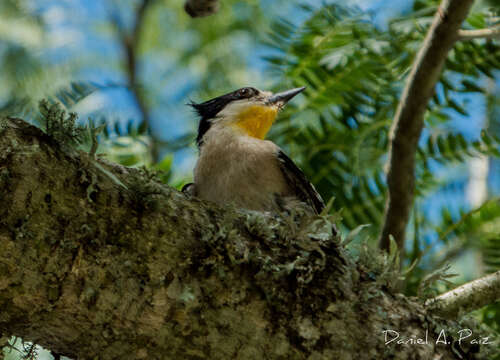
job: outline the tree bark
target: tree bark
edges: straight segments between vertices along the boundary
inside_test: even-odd
[[[426,304],[432,311],[448,318],[455,318],[461,313],[467,313],[500,300],[500,270],[484,277],[465,284],[427,301]]]
[[[489,28],[470,30],[459,30],[458,35],[458,41],[466,41],[478,39],[500,39],[500,26],[497,26]]]
[[[322,217],[296,219],[223,208],[195,199],[157,182],[147,173],[92,158],[85,153],[71,150],[22,120],[8,118],[0,120],[0,330],[3,336],[16,335],[71,358],[86,359],[321,359],[454,359],[452,345],[436,345],[434,341],[442,329],[457,334],[453,323],[435,317],[418,301],[393,293],[390,282],[398,278],[381,262],[355,263],[332,234],[332,224]],[[401,337],[424,337],[427,329],[431,340],[426,346],[385,344],[383,330],[401,331]]]

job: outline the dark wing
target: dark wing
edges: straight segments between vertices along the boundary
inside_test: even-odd
[[[311,183],[309,182],[304,174],[295,164],[282,150],[278,150],[278,158],[281,170],[287,182],[298,199],[312,207],[318,215],[322,211],[325,206],[324,201]]]
[[[193,183],[187,183],[189,184],[185,184],[180,191],[187,195],[191,196],[195,196],[196,194],[195,188],[195,184]]]

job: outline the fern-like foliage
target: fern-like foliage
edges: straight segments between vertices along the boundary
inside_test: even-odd
[[[500,157],[500,139],[493,134],[490,134],[486,131],[482,131],[480,138],[471,141],[467,141],[462,134],[458,133],[438,134],[439,135],[429,137],[426,144],[418,149],[419,159],[424,162],[430,159],[443,163],[449,163],[454,161],[459,162],[464,162],[467,157],[471,157],[481,155]]]
[[[72,108],[76,104],[92,94],[98,91],[106,90],[123,87],[123,85],[115,83],[99,84],[95,82],[83,81],[73,81],[67,86],[57,89],[53,96],[54,100],[56,100],[66,107],[68,109]]]
[[[59,143],[65,145],[76,145],[82,142],[83,128],[76,123],[77,117],[76,113],[70,113],[67,115],[65,110],[61,108],[60,104],[56,103],[50,103],[46,100],[41,100],[39,104],[39,110],[41,115],[40,119],[43,125],[45,133],[56,140]]]
[[[351,229],[361,224],[371,223],[370,231],[378,233],[385,202],[386,185],[383,167],[387,159],[388,133],[406,76],[436,9],[436,1],[416,1],[412,13],[391,22],[386,30],[375,27],[369,15],[358,10],[334,4],[327,4],[320,7],[302,6],[306,20],[296,24],[284,18],[274,23],[267,43],[273,50],[274,55],[266,57],[272,72],[281,75],[279,88],[307,86],[302,102],[295,107],[291,106],[284,112],[283,118],[272,130],[272,138],[285,147],[300,164],[325,198],[336,197],[335,207],[343,207],[344,225]],[[452,113],[467,114],[467,109],[456,99],[459,94],[484,91],[479,78],[485,75],[490,76],[492,69],[499,69],[500,46],[489,41],[460,43],[453,49],[437,88],[437,93],[428,105],[426,121],[430,135],[428,142],[419,148],[417,171],[417,195],[424,196],[430,188],[435,190],[440,185],[429,168],[429,161],[437,161],[445,166],[451,166],[477,154],[499,156],[499,140],[485,131],[479,139],[469,140],[459,133],[443,130]],[[485,18],[483,14],[472,14],[476,17]]]

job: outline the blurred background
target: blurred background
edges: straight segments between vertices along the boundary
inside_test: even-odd
[[[438,5],[436,0],[354,0],[350,1],[300,0],[221,0],[219,13],[205,18],[192,19],[185,13],[183,0],[0,0],[0,115],[18,116],[39,125],[38,102],[44,98],[61,103],[69,111],[77,112],[83,125],[90,119],[97,124],[105,124],[98,154],[127,166],[144,166],[157,170],[165,182],[178,188],[190,181],[197,152],[194,142],[198,121],[187,102],[200,102],[247,85],[274,91],[305,85],[308,89],[283,112],[269,135],[297,162],[327,201],[334,197],[333,211],[340,212],[342,231],[350,237],[352,254],[359,256],[362,248],[374,248],[382,219],[386,190],[384,166],[387,159],[388,131],[409,69]],[[428,106],[424,132],[420,141],[417,170],[417,194],[408,231],[403,264],[406,274],[404,290],[407,295],[431,296],[500,268],[500,41],[479,39],[457,43],[450,53],[435,95]],[[500,5],[495,1],[477,1],[463,28],[483,28],[500,24]],[[497,303],[474,314],[500,336],[500,307]],[[8,359],[18,358],[24,352],[21,340],[16,340],[16,349],[4,349]],[[42,358],[52,358],[38,347]],[[439,282],[454,272],[457,276]]]

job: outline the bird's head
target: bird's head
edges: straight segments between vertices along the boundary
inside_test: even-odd
[[[208,130],[214,125],[225,127],[230,127],[237,131],[241,131],[247,135],[261,139],[265,137],[276,117],[278,113],[288,101],[305,89],[305,87],[297,88],[274,94],[270,92],[262,91],[252,87],[245,87],[224,95],[223,95],[202,103],[192,103],[190,104],[196,111],[201,118],[198,131],[197,142],[199,146],[203,143],[203,137]]]

